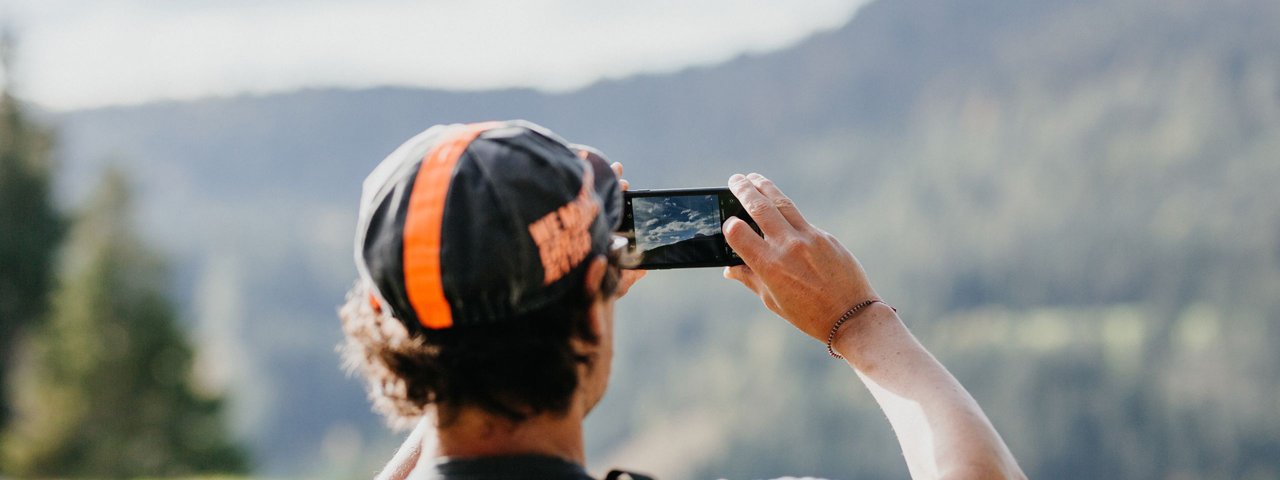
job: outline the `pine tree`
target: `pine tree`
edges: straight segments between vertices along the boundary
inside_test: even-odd
[[[192,351],[175,319],[175,309],[165,295],[168,287],[160,260],[140,243],[130,229],[128,191],[124,177],[113,169],[73,226],[62,259],[62,272],[48,321],[34,334],[14,377],[15,417],[3,444],[8,463],[17,475],[120,477],[242,471],[246,467],[242,452],[229,439],[222,422],[220,400],[200,393],[191,379]]]
[[[3,380],[8,377],[16,343],[28,328],[44,315],[52,282],[52,258],[61,238],[62,222],[50,199],[51,154],[52,136],[49,131],[36,125],[27,118],[17,100],[10,95],[9,88],[12,84],[9,56],[11,40],[0,31],[0,431],[8,421],[10,408]]]

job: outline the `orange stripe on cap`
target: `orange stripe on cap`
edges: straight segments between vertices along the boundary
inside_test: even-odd
[[[403,267],[407,296],[422,325],[432,329],[443,329],[453,325],[452,312],[444,293],[441,268],[441,244],[444,207],[453,172],[459,158],[473,140],[484,131],[502,125],[498,122],[487,122],[468,125],[442,140],[426,154],[417,174],[406,214],[403,236]]]

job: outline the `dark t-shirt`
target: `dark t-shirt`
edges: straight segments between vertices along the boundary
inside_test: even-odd
[[[416,471],[409,477],[414,480],[526,480],[542,479],[563,480],[593,480],[580,465],[558,458],[535,455],[484,457],[465,459],[442,459],[433,468],[426,471]]]
[[[593,480],[580,465],[559,458],[537,455],[518,455],[514,456],[498,456],[463,459],[440,459],[433,468],[425,470],[416,470],[409,476],[409,480]],[[649,476],[615,470],[610,472],[605,480],[654,480]],[[783,477],[775,480],[822,480],[809,477],[800,478],[790,477]]]

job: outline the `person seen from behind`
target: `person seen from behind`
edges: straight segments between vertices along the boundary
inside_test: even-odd
[[[583,421],[607,391],[613,351],[614,304],[642,276],[622,239],[614,235],[622,216],[621,164],[610,164],[593,148],[569,143],[542,127],[522,120],[434,126],[404,143],[375,168],[364,183],[355,246],[359,278],[339,311],[346,340],[342,353],[349,367],[362,373],[375,409],[395,424],[415,427],[378,479],[586,479]],[[740,174],[728,178],[729,188],[760,227],[760,234],[735,217],[722,225],[728,243],[746,264],[725,268],[724,276],[742,283],[761,298],[764,305],[846,362],[875,398],[892,425],[913,478],[985,479],[1026,478],[1006,445],[968,391],[914,338],[894,309],[878,296],[857,259],[833,236],[808,223],[794,203],[766,177]],[[614,470],[607,478],[648,478]]]

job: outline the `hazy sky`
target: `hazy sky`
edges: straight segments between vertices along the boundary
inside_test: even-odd
[[[605,2],[586,0],[255,0],[0,0],[0,23],[10,23],[18,38],[16,89],[20,96],[57,110],[175,98],[282,91],[301,87],[402,85],[459,89],[483,89],[518,86],[555,90],[573,89],[603,78],[617,78],[640,72],[667,72],[691,65],[715,63],[745,52],[765,51],[788,46],[812,33],[844,24],[866,0],[747,1],[731,0]]]

